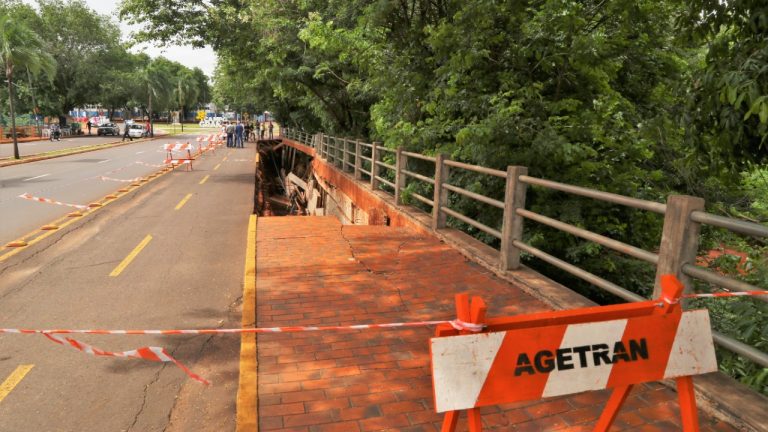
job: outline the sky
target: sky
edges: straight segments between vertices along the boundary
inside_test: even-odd
[[[176,61],[190,68],[198,67],[202,70],[210,77],[212,77],[216,64],[216,56],[212,48],[208,47],[201,49],[196,49],[189,46],[172,46],[161,48],[146,44],[142,44],[131,49],[134,52],[144,52],[153,57],[163,56],[171,60]],[[102,15],[110,15],[117,23],[117,11],[120,0],[84,0],[88,5]],[[123,40],[127,39],[132,29],[129,25],[123,22],[118,22],[123,35]],[[34,0],[24,0],[25,3],[34,4]]]

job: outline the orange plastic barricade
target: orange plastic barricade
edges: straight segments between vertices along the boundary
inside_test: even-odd
[[[191,153],[194,147],[191,143],[177,143],[175,144],[165,144],[164,147],[167,153],[164,163],[174,168],[179,165],[186,164],[190,172],[192,169],[192,162],[194,158]],[[186,151],[188,157],[180,157],[174,158],[173,153],[175,151],[179,151],[181,152]]]
[[[215,150],[218,145],[220,141],[219,135],[213,134],[206,135],[201,135],[197,137],[198,147],[197,155],[199,156],[205,153],[210,151],[215,154]]]
[[[673,275],[664,275],[662,279],[662,298],[645,302],[523,315],[485,320],[485,304],[476,296],[471,303],[466,295],[456,296],[458,321],[485,325],[482,333],[468,334],[469,330],[448,325],[438,326],[437,337],[431,339],[432,373],[436,412],[446,412],[442,432],[455,431],[460,410],[468,410],[470,432],[482,431],[479,407],[527,400],[533,400],[607,388],[615,388],[594,430],[607,432],[634,384],[673,378],[677,383],[683,431],[699,431],[692,375],[718,371],[709,319],[708,310],[683,311],[678,303],[684,287]]]

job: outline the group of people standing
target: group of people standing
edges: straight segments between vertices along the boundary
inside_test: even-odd
[[[238,121],[235,123],[230,123],[223,127],[227,137],[227,147],[239,148],[243,148],[246,141],[265,139],[265,134],[271,140],[274,136],[274,126],[272,122],[244,122]]]

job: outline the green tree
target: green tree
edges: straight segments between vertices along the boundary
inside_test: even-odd
[[[212,101],[212,91],[209,83],[209,79],[200,68],[195,67],[192,71],[193,79],[195,80],[196,92],[196,96],[193,100],[189,101],[191,107],[193,105],[197,108]]]
[[[142,94],[147,98],[146,110],[150,121],[150,136],[154,137],[154,121],[153,98],[156,103],[165,104],[167,100],[171,96],[173,87],[172,76],[164,66],[165,66],[160,60],[148,60],[146,64],[134,73],[133,78],[138,84]]]
[[[55,70],[55,60],[46,52],[44,44],[40,36],[20,21],[9,14],[0,17],[0,59],[3,63],[7,86],[15,160],[20,158],[16,130],[16,121],[14,105],[14,72],[17,68],[22,70],[27,69],[30,73],[37,74],[43,72],[49,75],[53,74]]]
[[[768,3],[758,0],[591,0],[575,1],[553,0],[325,0],[211,0],[208,7],[176,1],[126,0],[121,13],[138,23],[149,23],[138,38],[169,43],[182,38],[213,45],[220,57],[214,80],[214,101],[237,108],[252,105],[271,109],[282,123],[339,135],[353,135],[420,152],[448,154],[456,160],[502,169],[509,165],[526,165],[533,176],[660,202],[672,192],[704,196],[712,208],[737,197],[741,171],[768,156],[765,145],[768,128]],[[662,221],[653,215],[553,191],[530,188],[526,205],[533,211],[648,250],[657,249]],[[526,224],[526,242],[638,293],[647,294],[654,281],[653,267],[541,225]],[[452,194],[449,207],[500,231],[501,210]],[[478,175],[453,172],[449,183],[502,200],[504,182]],[[526,262],[543,273],[602,302],[616,301],[585,283],[531,258]],[[456,220],[449,221],[491,245],[499,240]],[[431,177],[434,167],[412,162],[408,169]],[[410,184],[409,188],[428,196],[433,186]],[[160,6],[174,6],[174,13],[156,14]]]
[[[181,71],[175,78],[176,84],[174,90],[174,99],[178,102],[178,106],[180,111],[180,119],[182,131],[183,133],[183,123],[185,119],[185,108],[187,108],[189,103],[197,99],[199,89],[197,85],[198,84],[192,71],[187,69]]]
[[[50,114],[63,115],[76,106],[97,102],[103,94],[102,86],[115,68],[114,63],[121,53],[119,29],[109,16],[99,14],[92,9],[82,0],[38,0],[40,34],[49,44],[48,50],[57,61],[58,67],[54,80],[40,92],[47,98],[46,104]]]
[[[689,37],[688,42],[696,46],[703,46],[700,56],[692,66],[694,78],[690,86],[689,134],[690,142],[700,150],[702,161],[719,168],[729,169],[732,176],[737,176],[749,164],[754,162],[763,163],[768,159],[768,3],[760,0],[732,0],[726,1],[695,0],[682,2],[686,13],[679,18],[678,25]]]

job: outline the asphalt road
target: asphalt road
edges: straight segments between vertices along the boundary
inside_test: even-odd
[[[220,149],[195,161],[193,172],[178,170],[167,173],[0,264],[0,327],[146,329],[239,327],[247,225],[253,205],[255,148]],[[234,429],[239,343],[239,336],[77,336],[79,340],[110,351],[124,351],[148,345],[165,347],[176,359],[214,383],[208,387],[190,379],[173,364],[91,356],[53,343],[39,335],[0,334],[0,431],[221,431]],[[136,164],[136,159],[156,163],[165,155],[155,151],[161,144],[156,141],[2,169],[3,183],[2,207],[4,238],[54,217],[49,211],[70,211],[15,198],[22,191],[50,195],[62,200],[86,202],[117,188],[121,185],[92,178],[123,167],[115,176],[127,178],[156,170]],[[117,276],[110,275],[149,235],[152,239]],[[25,179],[46,173],[51,175],[34,180]]]
[[[72,207],[43,203],[22,199],[18,195],[28,194],[69,204],[85,205],[117,190],[125,184],[116,180],[126,180],[144,176],[157,170],[156,165],[161,164],[166,154],[162,147],[163,143],[194,140],[196,136],[186,135],[145,142],[140,142],[114,148],[0,168],[0,211],[3,221],[0,225],[0,246],[74,210]],[[112,180],[102,180],[102,176]]]

